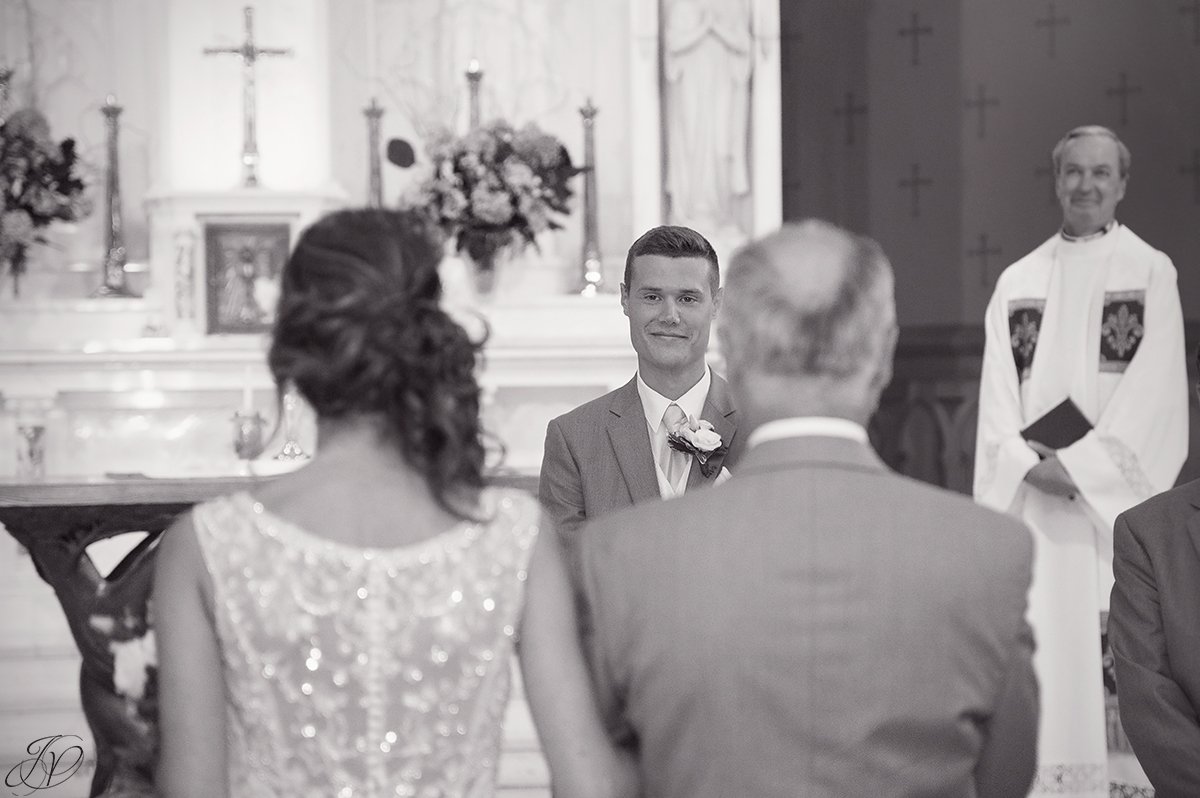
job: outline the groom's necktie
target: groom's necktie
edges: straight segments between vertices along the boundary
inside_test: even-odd
[[[671,403],[665,411],[662,422],[664,428],[663,437],[663,443],[660,455],[660,465],[672,488],[676,488],[680,478],[687,465],[687,455],[671,448],[667,440],[668,433],[677,431],[680,426],[686,421],[687,417],[683,410],[676,403]]]

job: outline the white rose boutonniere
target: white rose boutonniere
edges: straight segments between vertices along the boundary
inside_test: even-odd
[[[687,420],[674,431],[669,432],[667,438],[669,446],[673,449],[695,457],[700,466],[703,475],[706,479],[711,476],[716,464],[712,462],[713,458],[725,454],[726,448],[721,437],[710,422],[689,416]]]

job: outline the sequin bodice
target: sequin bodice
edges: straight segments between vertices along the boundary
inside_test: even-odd
[[[463,524],[414,545],[385,549],[352,547],[326,540],[270,514],[245,493],[201,504],[195,512],[197,534],[212,581],[215,622],[222,649],[229,703],[227,711],[230,790],[233,796],[491,796],[506,704],[513,639],[522,607],[527,564],[538,530],[538,507],[530,497],[514,491],[488,490],[483,497],[484,524]]]

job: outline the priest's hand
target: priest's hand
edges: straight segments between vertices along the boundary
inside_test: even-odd
[[[1053,450],[1049,450],[1049,454],[1044,454],[1044,459],[1032,467],[1025,475],[1025,481],[1037,489],[1049,494],[1073,499],[1078,490],[1066,469],[1054,454]]]

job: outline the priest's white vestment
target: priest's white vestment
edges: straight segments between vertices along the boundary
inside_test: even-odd
[[[1112,584],[1112,530],[1116,514],[1173,485],[1186,455],[1188,440],[1188,393],[1183,323],[1173,263],[1127,228],[1115,222],[1106,233],[1083,241],[1057,234],[1003,272],[986,311],[986,341],[980,390],[974,492],[979,503],[1019,516],[1030,526],[1035,540],[1035,561],[1028,613],[1038,644],[1034,661],[1041,692],[1038,775],[1032,794],[1108,797],[1108,781],[1126,782],[1122,767],[1138,768],[1131,757],[1116,755],[1109,765],[1101,655],[1100,615],[1107,612]],[[1040,460],[1019,432],[1069,396],[1094,427],[1085,436],[1056,454],[1079,490],[1073,498],[1052,496],[1025,483],[1024,476]]]

